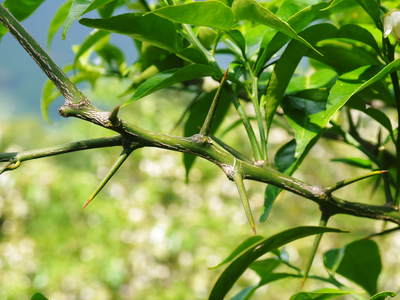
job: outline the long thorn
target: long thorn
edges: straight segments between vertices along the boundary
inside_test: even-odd
[[[326,192],[329,193],[331,193],[339,189],[356,182],[373,176],[384,174],[388,172],[387,170],[380,170],[378,171],[374,171],[364,175],[350,179],[346,179],[338,182],[331,186],[327,188]]]
[[[103,188],[112,177],[114,175],[129,156],[130,154],[134,149],[129,149],[123,151],[108,173],[100,183],[96,189],[90,196],[86,201],[83,206],[83,208],[86,208],[90,203],[97,195]]]
[[[233,177],[234,181],[238,190],[241,201],[249,224],[254,234],[256,234],[256,228],[254,220],[248,198],[243,181],[241,174],[236,171]]]

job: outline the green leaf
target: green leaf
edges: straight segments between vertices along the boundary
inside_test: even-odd
[[[308,226],[302,227],[292,228],[267,238],[261,240],[253,245],[236,257],[226,269],[222,273],[213,287],[208,300],[222,300],[231,288],[241,275],[257,258],[274,249],[282,246],[293,241],[310,235],[319,234],[326,232],[340,232],[340,230],[331,228],[323,227]]]
[[[248,238],[239,244],[231,253],[231,254],[222,261],[216,265],[212,267],[208,268],[211,269],[216,269],[227,263],[231,262],[236,257],[245,250],[257,243],[264,238],[261,236],[255,235],[257,236],[252,236]]]
[[[190,113],[188,118],[185,123],[184,130],[184,136],[188,137],[199,132],[208,112],[215,94],[215,90],[210,93],[208,93],[203,96],[197,101],[193,105],[190,109]],[[220,96],[220,99],[211,129],[212,136],[218,129],[227,114],[231,103],[232,91],[225,86]],[[183,161],[185,169],[186,175],[186,180],[188,180],[190,171],[197,157],[186,153],[183,153]]]
[[[271,40],[263,41],[259,51],[255,67],[256,74],[259,74],[262,70],[266,62],[281,48],[289,41],[289,37],[281,32],[275,34]],[[297,31],[301,31],[302,30],[321,15],[321,10],[328,4],[324,3],[318,3],[320,4],[310,5],[299,11],[288,19],[288,23]]]
[[[248,287],[247,287],[242,290],[233,297],[232,296],[231,300],[248,300],[253,295],[255,291],[258,287],[256,286],[250,286]]]
[[[335,272],[341,275],[361,286],[371,295],[377,293],[377,281],[382,268],[379,250],[377,244],[371,240],[358,240],[349,244],[344,247],[344,254]],[[327,261],[331,262],[337,260],[336,256],[340,254],[339,249],[333,249],[324,254],[324,262]],[[324,264],[329,270],[332,266],[332,263],[328,264]]]
[[[55,35],[64,23],[67,17],[72,4],[72,0],[68,0],[58,8],[52,19],[48,30],[47,41],[47,47],[51,48],[50,47]]]
[[[110,33],[106,31],[98,30],[94,30],[88,35],[80,46],[75,56],[74,61],[74,65],[78,62],[79,58],[92,48],[93,46],[101,40],[109,36]]]
[[[281,260],[280,260],[276,258],[270,258],[266,259],[253,262],[250,266],[250,270],[251,269],[256,272],[258,276],[262,278],[269,275],[281,264]]]
[[[124,105],[131,103],[140,99],[156,91],[180,82],[204,77],[207,76],[219,76],[218,75],[213,67],[206,65],[197,64],[193,64],[177,69],[173,69],[158,73],[148,79],[140,85],[138,87],[133,95]]]
[[[359,3],[372,19],[378,28],[382,30],[383,28],[381,20],[380,9],[379,1],[375,0],[357,0],[358,4]]]
[[[372,169],[372,163],[371,161],[367,159],[357,158],[351,157],[353,158],[337,158],[331,159],[331,161],[336,162],[340,162],[353,166],[366,169]]]
[[[20,21],[25,19],[31,15],[44,1],[45,0],[7,0],[4,2],[4,6],[9,9],[16,19]]]
[[[382,292],[376,294],[372,296],[369,300],[384,300],[388,298],[386,297],[395,297],[397,294],[395,292],[391,292],[386,291]]]
[[[62,38],[65,39],[68,31],[71,26],[85,11],[90,5],[91,4],[93,0],[72,0],[72,3],[64,24],[64,26],[62,34]]]
[[[40,293],[35,293],[31,298],[31,300],[48,300],[45,296]]]
[[[130,13],[128,14],[122,14],[110,18],[98,19],[81,19],[80,23],[86,26],[110,31],[131,36],[140,41],[145,41],[158,47],[169,51],[175,53],[180,51],[182,47],[181,40],[178,35],[176,26],[170,21],[161,17],[151,14],[143,15]]]
[[[309,292],[301,292],[294,295],[289,299],[291,300],[324,300],[331,299],[336,297],[356,293],[353,291],[342,290],[327,288],[323,288],[325,289],[320,289],[315,291]]]
[[[379,123],[385,128],[389,131],[390,134],[393,134],[393,128],[390,120],[388,116],[383,112],[377,109],[370,107],[369,108],[361,110],[373,119]]]
[[[153,11],[151,13],[168,19],[174,22],[199,26],[207,26],[218,29],[227,30],[233,27],[235,23],[233,12],[228,6],[219,1],[201,1],[197,2],[193,2],[163,7]]]
[[[91,0],[91,4],[86,8],[82,14],[85,14],[93,10],[100,8],[113,1],[116,1],[114,0]]]
[[[237,19],[242,20],[249,20],[253,22],[259,23],[275,29],[285,34],[291,38],[295,39],[302,43],[315,52],[319,53],[309,42],[302,37],[298,35],[295,30],[286,22],[275,15],[270,11],[262,6],[254,0],[235,0],[233,3],[232,9]]]
[[[373,35],[366,29],[360,26],[353,24],[346,24],[339,29],[338,33],[338,37],[350,39],[364,43],[372,48],[378,53],[380,53],[380,49]]]

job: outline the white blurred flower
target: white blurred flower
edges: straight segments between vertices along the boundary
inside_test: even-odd
[[[388,14],[385,15],[384,20],[384,38],[388,37],[391,32],[393,36],[398,40],[400,40],[400,11],[393,11]]]

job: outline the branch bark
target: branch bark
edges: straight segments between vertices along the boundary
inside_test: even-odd
[[[267,183],[292,192],[319,204],[324,211],[328,211],[330,215],[345,214],[356,216],[389,221],[400,225],[400,212],[389,206],[376,206],[342,200],[333,196],[327,189],[317,185],[311,185],[295,178],[281,173],[272,168],[252,162],[239,159],[218,145],[211,137],[207,137],[207,143],[204,142],[204,136],[198,134],[190,137],[180,137],[152,132],[126,123],[117,117],[118,109],[111,112],[100,111],[88,100],[46,53],[22,27],[2,5],[0,5],[0,22],[4,24],[33,58],[39,66],[55,84],[65,98],[64,105],[58,110],[63,117],[76,117],[119,133],[116,137],[82,141],[69,144],[38,150],[28,151],[17,153],[6,153],[0,154],[0,161],[17,162],[70,152],[102,147],[121,146],[132,144],[142,147],[155,147],[173,151],[190,153],[208,160],[220,167],[229,179],[233,180],[238,171],[244,179]]]

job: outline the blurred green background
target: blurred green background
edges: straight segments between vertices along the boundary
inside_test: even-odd
[[[111,148],[86,151],[26,162],[19,169],[0,175],[0,299],[29,299],[34,292],[41,292],[52,300],[83,299],[205,299],[213,283],[221,271],[207,269],[219,262],[231,252],[234,247],[251,234],[234,185],[226,179],[219,169],[207,162],[198,160],[186,185],[182,154],[147,148],[136,151],[118,173],[87,209],[81,209],[83,204],[118,156],[120,149]],[[0,45],[0,66],[0,121],[0,152],[11,152],[44,147],[84,139],[110,135],[110,132],[79,120],[62,120],[56,117],[53,109],[53,124],[42,122],[39,112],[40,89],[45,77],[11,38],[6,36]],[[169,133],[190,99],[190,95],[173,90],[164,90],[138,102],[123,111],[123,118],[144,128]],[[313,184],[327,185],[365,172],[329,160],[339,156],[361,156],[345,146],[322,140],[314,148],[295,176]],[[314,203],[284,192],[277,202],[267,223],[257,224],[258,234],[268,236],[290,227],[318,224],[318,207]],[[351,231],[347,234],[324,236],[319,253],[335,247],[340,247],[353,240],[384,229],[382,222],[339,215],[329,225]],[[400,287],[399,265],[400,233],[379,238],[384,270],[380,279],[380,290],[396,290]],[[117,97],[128,83],[105,78],[89,96],[103,107],[110,107],[122,101]],[[286,299],[300,288],[300,279],[292,279],[276,282],[259,290],[253,299]],[[372,179],[351,186],[337,194],[347,199],[370,203],[381,203],[381,190],[371,198]],[[53,2],[47,3],[25,24],[43,44],[46,28],[56,6]],[[293,264],[303,268],[311,247],[312,237],[290,244],[286,249]],[[56,61],[63,64],[71,60],[70,46],[87,33],[73,28],[69,40],[60,43],[53,51]],[[256,218],[262,213],[264,185],[247,181],[251,205]],[[270,135],[275,150],[290,139],[288,132],[276,127]],[[232,291],[232,296],[242,288],[258,281],[254,272],[248,270]],[[244,130],[238,129],[239,134],[231,132],[224,138],[233,146],[246,145]],[[312,274],[326,275],[319,255],[314,264]],[[375,125],[365,119],[363,125],[365,132],[376,132]],[[220,133],[236,119],[233,111],[221,127]],[[311,280],[307,284],[308,290],[324,286]],[[180,127],[172,133],[183,134]]]
[[[251,234],[235,188],[216,167],[205,161],[198,160],[187,184],[181,154],[148,148],[136,151],[118,173],[87,209],[81,209],[82,205],[118,156],[120,149],[111,148],[86,151],[26,162],[19,169],[0,175],[0,201],[1,223],[0,248],[0,299],[27,299],[38,290],[51,299],[205,299],[220,270],[207,269],[226,257],[236,245]],[[29,116],[10,115],[0,126],[0,152],[37,148],[94,137],[110,135],[108,131],[78,120],[71,120],[44,126]],[[190,97],[167,89],[141,101],[123,111],[124,117],[145,128],[169,133]],[[277,202],[268,221],[257,225],[259,234],[267,236],[293,226],[318,224],[319,214],[315,204],[285,192]],[[328,160],[339,153],[351,150],[326,142],[320,142],[295,176],[316,184],[328,184],[355,174],[355,169]],[[339,216],[330,224],[352,232],[348,234],[325,235],[320,253],[382,229],[382,222]],[[400,238],[399,234],[379,239],[385,268],[380,279],[380,289],[394,290],[399,285],[399,278],[393,275],[399,272],[398,253]],[[274,283],[258,292],[253,299],[286,299],[299,288],[300,280],[292,279]],[[90,97],[102,105],[115,103],[122,83],[106,79]],[[370,187],[374,182],[368,180],[340,193],[349,200],[371,202],[380,201],[379,193],[370,201]],[[304,266],[313,240],[309,238],[291,244],[287,248],[292,264]],[[262,214],[263,184],[248,182],[251,205],[257,219]],[[258,277],[251,271],[247,271],[239,283],[232,291],[232,295],[248,284],[255,283]],[[286,131],[275,129],[272,140],[277,146],[289,139]],[[245,144],[241,137],[230,133],[225,138],[233,145]],[[326,275],[319,255],[313,269],[315,274]],[[308,289],[322,287],[320,283],[309,280]],[[231,115],[222,126],[221,131],[235,118]]]

